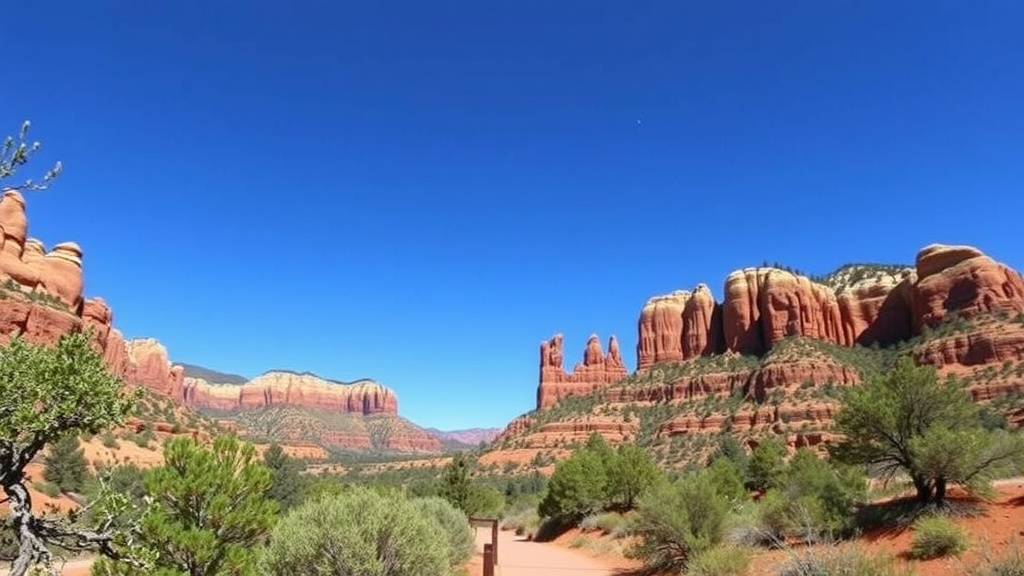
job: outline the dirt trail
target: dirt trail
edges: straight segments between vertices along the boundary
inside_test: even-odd
[[[595,576],[614,576],[621,573],[600,560],[588,557],[582,553],[553,544],[530,542],[510,531],[499,531],[499,563],[495,568],[495,576],[557,576],[564,575]],[[470,576],[478,576],[482,574],[482,556],[483,544],[490,541],[490,530],[481,528],[477,532],[478,555],[470,564]]]

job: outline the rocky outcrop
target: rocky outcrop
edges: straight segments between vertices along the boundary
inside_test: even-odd
[[[35,343],[53,344],[63,335],[84,329],[92,330],[95,346],[102,354],[112,373],[122,378],[128,386],[143,387],[178,402],[199,408],[252,409],[275,406],[291,406],[315,408],[355,415],[396,416],[398,399],[391,390],[370,380],[347,385],[329,382],[314,376],[273,372],[240,386],[218,386],[190,379],[187,386],[183,366],[172,365],[166,348],[154,338],[127,341],[113,325],[113,312],[101,298],[83,299],[82,249],[73,242],[59,243],[48,252],[42,242],[29,237],[24,197],[19,192],[8,190],[0,198],[0,339],[18,334]],[[408,423],[395,424],[398,433],[373,433],[387,439],[381,442],[372,441],[367,430],[351,432],[322,429],[326,444],[348,448],[369,447],[399,450],[440,450],[441,445],[438,439]],[[622,362],[617,350],[608,365]],[[391,423],[375,423],[378,428],[388,428]]]
[[[186,378],[183,397],[186,405],[201,409],[230,410],[255,409],[272,406],[297,406],[364,415],[381,414],[397,414],[397,397],[392,390],[371,380],[363,380],[352,383],[342,383],[327,380],[312,374],[300,374],[282,371],[270,371],[242,385],[211,384],[202,379]]]
[[[622,360],[617,340],[613,335],[609,340],[607,355],[603,351],[599,339],[595,334],[590,337],[584,350],[583,361],[575,365],[571,373],[566,373],[563,367],[563,336],[559,334],[540,345],[540,381],[537,392],[537,408],[549,407],[566,396],[586,394],[620,380],[626,376],[628,372]]]
[[[949,314],[954,312],[963,317],[970,317],[980,313],[1001,311],[1013,314],[1024,312],[1024,280],[1018,272],[996,262],[975,248],[966,246],[945,246],[936,244],[926,247],[918,253],[916,265],[916,278],[912,295],[912,319],[915,332],[924,326],[935,327]]]
[[[889,345],[920,333],[923,326],[935,327],[951,312],[967,318],[983,313],[1024,311],[1024,281],[1019,274],[971,247],[932,245],[920,250],[914,268],[880,267],[865,274],[866,266],[846,268],[843,285],[828,285],[777,267],[746,268],[730,273],[724,284],[724,302],[717,304],[704,284],[692,291],[679,291],[650,299],[641,310],[638,325],[637,367],[641,372],[658,363],[684,361],[694,357],[725,352],[760,355],[785,338],[800,336],[844,346],[880,344]]]
[[[184,382],[183,369],[179,366],[174,366],[170,363],[166,348],[156,340],[152,338],[129,340],[126,345],[128,361],[126,381],[139,386],[143,386],[157,393],[168,397],[179,402],[183,399]]]

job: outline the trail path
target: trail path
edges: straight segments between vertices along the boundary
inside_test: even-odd
[[[499,531],[498,554],[499,563],[495,568],[495,576],[615,576],[620,573],[616,569],[609,567],[599,559],[591,558],[580,552],[564,548],[554,544],[530,542],[510,531]],[[490,529],[477,529],[477,538],[478,556],[482,554],[483,544],[490,542]],[[482,572],[482,561],[477,560],[471,568],[470,576],[479,576]]]

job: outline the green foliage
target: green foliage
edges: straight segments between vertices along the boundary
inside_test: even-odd
[[[505,506],[505,499],[503,494],[497,489],[492,486],[476,483],[472,483],[469,488],[469,492],[465,504],[466,508],[465,513],[470,516],[479,517],[499,517]]]
[[[749,500],[749,494],[744,486],[743,479],[735,462],[725,457],[719,457],[713,461],[701,475],[714,489],[720,495],[734,508]]]
[[[788,465],[781,483],[776,487],[788,503],[787,514],[791,524],[814,532],[801,534],[806,537],[814,537],[821,531],[830,535],[847,533],[852,530],[855,507],[866,498],[866,477],[853,467],[836,467],[818,457],[811,449],[802,448],[798,450]]]
[[[48,481],[41,482],[35,482],[33,485],[38,491],[52,498],[60,497],[61,492],[61,488],[55,483]]]
[[[77,435],[69,434],[60,439],[52,445],[44,460],[45,466],[43,476],[46,481],[56,485],[62,492],[79,492],[88,474],[88,464],[80,447]]]
[[[765,490],[780,483],[785,470],[785,458],[787,451],[785,444],[780,440],[774,437],[770,437],[762,440],[754,449],[749,460],[748,471],[748,484],[751,489],[758,490]]]
[[[449,542],[438,523],[426,517],[407,499],[400,497],[387,498],[365,487],[354,487],[341,493],[306,502],[288,513],[275,528],[262,563],[263,572],[269,576],[291,576],[298,574],[313,576],[332,576],[338,574],[349,574],[363,576],[442,576],[451,572],[453,554],[449,549]]]
[[[726,433],[719,435],[718,444],[714,452],[708,460],[708,464],[720,458],[724,458],[729,460],[734,464],[742,479],[747,479],[749,472],[749,457],[746,451],[737,439],[731,434]]]
[[[608,474],[608,488],[610,497],[621,502],[628,510],[633,508],[637,497],[657,482],[662,479],[663,473],[649,453],[634,444],[622,444],[618,448],[616,453],[607,457],[606,463]]]
[[[629,520],[621,514],[614,512],[603,512],[588,516],[581,521],[580,528],[585,531],[598,530],[605,534],[620,537],[624,536],[629,532],[630,526]]]
[[[16,336],[5,346],[0,348],[0,397],[6,399],[0,409],[0,450],[15,450],[20,447],[30,447],[35,452],[69,434],[96,433],[122,422],[132,408],[133,399],[123,395],[121,382],[109,373],[103,360],[90,346],[90,336],[86,333],[76,333],[61,337],[56,346],[30,344],[20,336]],[[5,478],[9,471],[4,469],[0,472]]]
[[[442,472],[441,480],[440,495],[457,508],[468,514],[470,510],[469,503],[472,483],[470,477],[470,463],[464,453],[460,452],[454,455],[452,459]]]
[[[908,472],[913,482],[920,502],[943,504],[947,483],[961,484],[970,491],[984,490],[993,475],[1004,469],[1017,467],[1024,456],[1024,444],[1018,436],[1000,432],[986,432],[981,425],[978,408],[960,382],[953,380],[938,381],[934,367],[915,365],[912,359],[902,357],[892,371],[846,391],[842,407],[835,419],[835,428],[845,438],[830,450],[836,459],[854,464],[871,465],[887,478],[899,471]]]
[[[265,496],[271,485],[271,472],[257,461],[253,446],[240,442],[232,435],[214,438],[212,446],[205,447],[188,438],[175,438],[165,445],[163,466],[148,471],[144,476],[145,494],[154,505],[143,511],[134,535],[136,546],[151,551],[160,575],[219,576],[255,573],[257,556],[254,548],[264,541],[276,519],[277,505]],[[93,574],[134,574],[132,568],[105,560],[96,563]]]
[[[717,546],[706,550],[696,555],[685,573],[686,576],[745,576],[748,572],[751,559],[750,551],[746,549],[732,546]]]
[[[439,497],[413,498],[412,503],[421,515],[437,522],[447,539],[449,551],[449,565],[453,568],[460,566],[471,558],[476,548],[474,533],[469,524],[466,514],[452,506],[447,500]]]
[[[674,483],[657,485],[639,499],[633,531],[640,539],[636,547],[629,552],[631,556],[642,559],[649,568],[655,571],[678,571],[686,569],[695,557],[720,543],[723,537],[725,522],[729,509],[729,504],[701,474],[691,474]]]
[[[272,484],[267,492],[267,497],[277,502],[280,509],[285,511],[301,503],[305,482],[301,474],[302,466],[300,462],[286,455],[279,444],[274,443],[269,446],[263,456],[263,464],[271,471]]]
[[[919,560],[924,560],[947,556],[955,556],[967,550],[969,546],[969,538],[965,530],[946,517],[935,515],[929,515],[918,518],[914,523],[913,528],[914,532],[911,550],[911,556]]]
[[[104,447],[111,449],[116,449],[119,447],[119,443],[113,433],[109,431],[105,431],[101,436],[101,442]]]
[[[542,517],[558,519],[566,523],[575,523],[590,513],[603,509],[608,499],[608,477],[605,463],[599,454],[590,450],[579,450],[558,464],[547,484],[546,494],[541,501],[538,510]]]

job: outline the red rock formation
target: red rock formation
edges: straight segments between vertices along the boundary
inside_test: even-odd
[[[687,291],[677,291],[667,295],[654,297],[647,301],[641,312],[638,328],[639,336],[637,347],[638,367],[644,369],[661,362],[678,362],[684,359],[682,342],[683,332],[683,311],[692,294]]]
[[[609,354],[604,354],[597,336],[593,335],[589,338],[584,353],[583,362],[575,365],[572,372],[568,374],[563,370],[563,337],[559,334],[540,345],[540,380],[537,392],[537,406],[541,408],[548,407],[565,397],[573,395],[583,395],[618,381],[627,376],[628,372],[623,363],[616,338],[612,336],[609,341]]]
[[[707,284],[699,284],[684,305],[683,316],[682,345],[682,354],[685,359],[722,353],[725,349],[724,338],[722,331],[722,306],[716,303]]]
[[[877,277],[860,282],[841,292],[837,296],[842,324],[842,337],[840,341],[843,345],[858,344],[868,346],[876,342],[881,345],[888,345],[910,338],[912,333],[910,301],[912,287],[908,277],[912,271],[907,268],[907,272],[896,275],[884,273]]]
[[[184,403],[192,407],[222,410],[255,409],[270,406],[298,406],[363,415],[382,414],[397,414],[397,397],[392,390],[378,383],[368,380],[350,384],[342,384],[328,381],[311,374],[298,374],[272,370],[242,385],[226,385],[211,384],[199,378],[187,378],[184,387]]]
[[[180,401],[183,397],[183,369],[179,366],[171,366],[166,348],[156,340],[151,338],[129,340],[126,344],[128,363],[126,379],[131,384],[145,387],[156,393],[166,396],[176,401]]]
[[[917,256],[917,271],[912,294],[913,326],[916,333],[925,325],[933,327],[940,323],[947,314],[956,312],[963,317],[970,317],[980,313],[1002,311],[1013,313],[1024,312],[1024,280],[1018,272],[996,262],[973,247],[961,246],[945,246],[935,244],[922,249]]]

